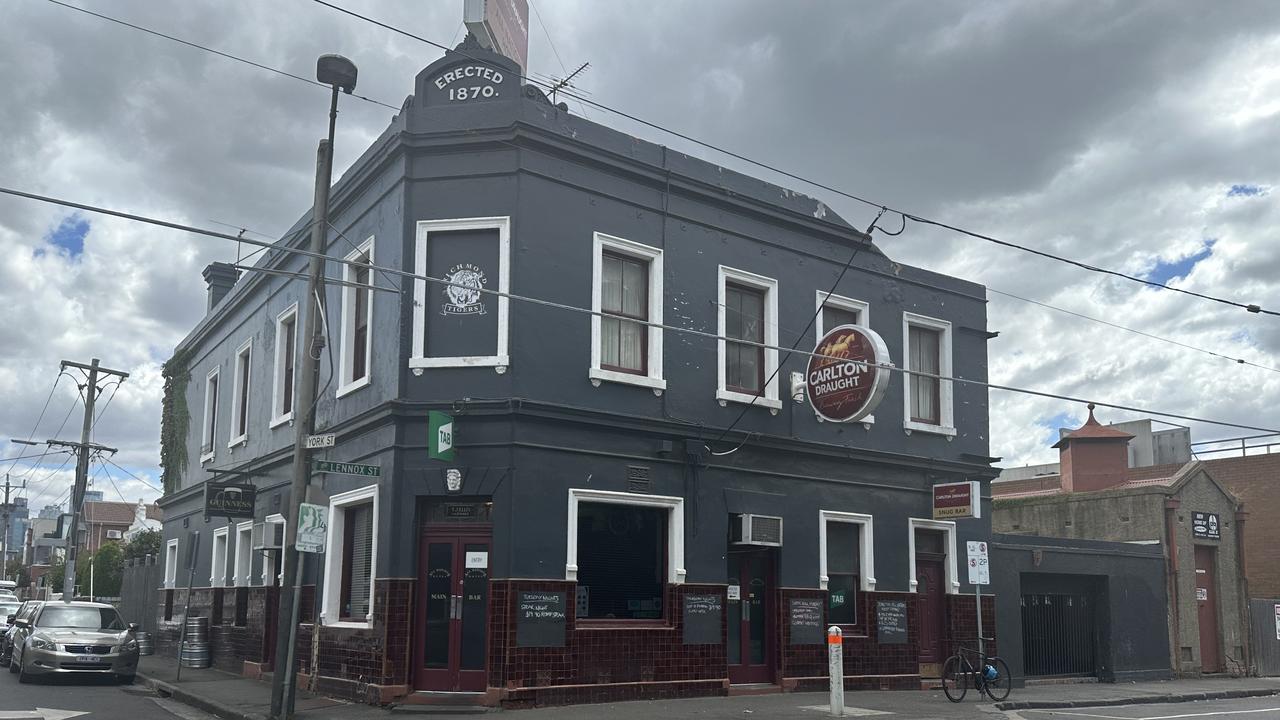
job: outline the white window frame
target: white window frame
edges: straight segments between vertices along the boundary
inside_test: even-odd
[[[250,423],[249,412],[249,393],[252,387],[253,373],[252,369],[253,347],[253,338],[249,337],[237,348],[233,368],[233,402],[231,420],[231,431],[235,430],[239,419],[241,405],[245,405],[245,425],[243,433],[229,438],[228,449],[247,443]],[[247,367],[248,371],[247,381],[242,388],[242,379],[241,364],[242,360]]]
[[[263,551],[263,562],[260,581],[263,586],[268,586],[270,575],[274,574],[278,584],[283,585],[283,563],[277,561],[283,554],[283,546],[274,554],[268,551]],[[266,534],[270,525],[277,524],[282,526],[281,538],[287,537],[287,521],[283,515],[277,513],[269,515],[264,518],[263,539],[263,544],[266,545]]]
[[[904,311],[902,325],[903,351],[902,368],[910,369],[910,330],[913,326],[939,331],[939,374],[943,377],[951,377],[953,373],[952,354],[952,324],[947,321]],[[958,433],[954,426],[953,403],[953,383],[949,380],[939,380],[939,411],[940,425],[919,422],[911,420],[911,384],[908,379],[912,376],[908,373],[904,375],[904,429],[908,432],[917,431],[953,437]]]
[[[668,509],[667,528],[667,552],[668,564],[666,576],[669,584],[684,584],[686,576],[684,546],[683,498],[678,497],[576,488],[570,488],[568,492],[568,506],[565,580],[577,582],[578,569],[578,525],[579,503],[584,502],[603,503],[644,507]]]
[[[180,540],[176,537],[167,541],[166,546],[164,578],[164,588],[175,588],[178,566],[178,553]]]
[[[918,589],[915,541],[916,530],[920,529],[940,531],[944,532],[946,553],[945,570],[945,578],[946,594],[960,594],[957,553],[956,522],[929,519],[909,518],[908,523],[909,592],[916,593]]]
[[[597,232],[593,236],[592,276],[591,363],[588,375],[594,386],[598,387],[604,381],[636,385],[651,388],[659,397],[667,387],[663,374],[663,335],[661,325],[663,321],[663,253],[662,249]],[[601,367],[601,348],[603,260],[606,251],[644,261],[648,263],[648,322],[653,323],[645,329],[647,333],[646,375],[641,375],[609,370]]]
[[[106,529],[105,531],[106,539],[110,540],[115,539],[122,539],[123,535],[123,531],[116,529]]]
[[[378,484],[367,486],[332,496],[329,503],[329,529],[325,556],[324,587],[321,616],[322,625],[330,627],[371,628],[373,619],[379,534],[378,515],[379,511]],[[372,499],[372,526],[369,595],[369,612],[364,622],[329,620],[338,613],[341,602],[342,569],[345,522],[345,508],[363,504]]]
[[[235,587],[245,587],[251,584],[252,576],[253,554],[252,547],[253,521],[250,520],[236,524],[236,540],[235,544],[232,583]]]
[[[827,569],[827,522],[839,522],[857,525],[859,534],[859,578],[860,590],[864,592],[874,592],[876,584],[874,565],[874,530],[873,515],[840,511],[819,510],[819,588],[827,591],[829,580]]]
[[[216,422],[217,404],[215,399],[212,404],[209,391],[211,382],[217,377],[218,385],[218,395],[222,395],[222,385],[220,375],[220,365],[216,365],[207,373],[204,391],[204,405],[202,431],[199,441],[199,447],[203,448],[206,438],[209,438],[209,452],[200,454],[200,464],[213,460],[216,455],[217,440],[216,435]]]
[[[296,405],[298,364],[298,343],[301,333],[301,329],[298,324],[298,304],[296,301],[277,316],[275,327],[275,360],[272,407],[272,417],[268,427],[273,428],[287,422],[292,422]],[[290,405],[290,412],[282,414],[283,395],[285,348],[283,333],[286,322],[292,319],[294,324],[294,358],[293,401]]]
[[[494,216],[461,219],[421,220],[417,222],[415,253],[415,270],[418,275],[427,275],[427,253],[431,233],[466,230],[497,229],[499,234],[498,268],[498,292],[504,293],[497,297],[497,331],[496,354],[488,356],[465,356],[427,357],[425,353],[426,331],[425,327],[428,285],[427,281],[418,279],[414,281],[413,347],[409,363],[411,369],[446,367],[494,367],[499,374],[505,373],[510,364],[509,349],[509,299],[506,294],[510,292],[510,216]],[[437,292],[444,288],[438,283],[431,283],[430,291]],[[493,295],[484,295],[491,300]]]
[[[830,306],[847,311],[858,313],[859,325],[870,329],[870,306],[868,302],[827,292],[822,290],[816,290],[815,319],[815,346],[829,329],[824,326],[822,309],[826,306]],[[866,425],[874,424],[875,420],[874,415],[868,415],[856,421]],[[824,418],[815,414],[818,422],[827,422]]]
[[[213,529],[211,548],[211,564],[210,587],[226,587],[227,559],[229,544],[229,525]],[[219,555],[221,551],[221,562],[219,562]]]
[[[729,402],[746,403],[768,408],[776,415],[782,405],[779,395],[778,357],[778,283],[775,279],[721,265],[718,269],[717,308],[717,383],[716,398],[723,407]],[[768,346],[764,351],[763,377],[767,380],[762,397],[727,389],[725,368],[726,358],[726,285],[731,282],[764,291],[764,344]]]
[[[342,287],[341,338],[341,351],[339,361],[339,375],[340,383],[335,396],[342,397],[370,384],[372,373],[372,347],[374,339],[373,326],[374,291],[373,270],[369,270],[367,291],[366,323],[368,328],[365,346],[365,376],[357,380],[349,380],[349,374],[354,371],[353,361],[355,321],[354,308],[357,289],[354,285],[355,281],[355,268],[351,264],[367,253],[369,266],[375,264],[375,255],[374,236],[370,237],[344,258],[349,262],[343,264],[343,281],[348,284]]]

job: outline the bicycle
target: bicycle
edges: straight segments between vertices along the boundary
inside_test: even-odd
[[[1007,698],[1011,690],[1011,675],[1007,663],[997,656],[990,655],[968,647],[960,646],[955,654],[949,657],[945,662],[942,669],[942,682],[944,693],[951,702],[958,703],[963,700],[971,684],[981,695],[985,695],[993,701],[999,702]],[[977,658],[979,671],[965,656],[970,655]]]

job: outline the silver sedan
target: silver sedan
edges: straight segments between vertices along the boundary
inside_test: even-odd
[[[139,654],[135,635],[136,625],[126,626],[115,609],[111,605],[85,602],[47,602],[32,619],[18,621],[9,668],[11,673],[19,673],[19,682],[28,682],[35,676],[59,674],[85,674],[113,676],[127,683],[132,682],[136,674]]]

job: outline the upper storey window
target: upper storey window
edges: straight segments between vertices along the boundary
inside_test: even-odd
[[[341,384],[337,392],[341,396],[369,384],[369,367],[371,356],[370,327],[373,315],[371,281],[372,283],[371,266],[374,261],[374,240],[372,237],[346,258],[350,263],[344,265],[344,281],[349,284],[343,287]]]
[[[592,359],[589,376],[595,385],[607,381],[641,385],[660,393],[666,387],[662,372],[662,329],[655,326],[662,322],[662,253],[660,249],[596,232],[594,238],[592,310],[599,315],[592,315]]]
[[[950,322],[904,312],[903,329],[906,368],[914,372],[905,379],[904,427],[909,430],[917,430],[951,436],[955,435],[952,402],[952,382],[942,379],[952,375],[951,326]]]
[[[777,280],[722,266],[719,270],[718,334],[724,338],[718,341],[719,379],[717,398],[723,404],[728,401],[754,403],[775,410],[779,409],[777,369]]]

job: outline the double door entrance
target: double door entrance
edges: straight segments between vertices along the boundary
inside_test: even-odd
[[[726,649],[729,681],[733,684],[762,683],[774,682],[774,639],[773,634],[775,597],[774,554],[770,551],[729,552],[728,559],[729,598],[727,604],[727,645]]]
[[[420,544],[413,681],[417,690],[452,692],[482,692],[486,688],[487,644],[487,608],[489,597],[491,532],[486,524],[434,524],[427,522],[422,525]]]

